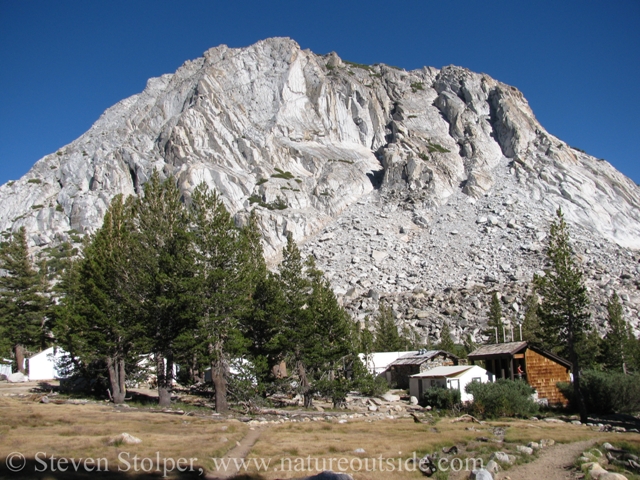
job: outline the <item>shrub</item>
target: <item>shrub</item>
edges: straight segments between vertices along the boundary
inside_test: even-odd
[[[287,171],[283,171],[279,168],[275,168],[276,172],[278,172],[272,175],[271,174],[271,178],[280,178],[290,180],[290,179],[294,179],[294,175],[291,172]]]
[[[423,402],[427,405],[438,409],[451,410],[456,406],[461,404],[461,394],[459,389],[448,389],[440,387],[435,387],[427,390],[423,396]]]
[[[581,375],[581,389],[587,410],[591,413],[601,414],[620,413],[631,413],[640,411],[640,374],[628,375],[615,372],[603,372],[588,370]],[[576,405],[573,395],[573,385],[561,382],[558,386],[563,394],[568,398],[572,407]]]
[[[471,414],[487,418],[506,417],[527,417],[537,412],[538,406],[533,400],[531,396],[535,390],[523,381],[515,381],[500,379],[493,383],[487,383],[473,382],[467,385],[465,391],[473,395],[473,401],[470,407]]]
[[[410,85],[413,92],[414,93],[415,93],[420,90],[424,90],[424,86],[422,82],[415,82]]]
[[[30,179],[26,182],[29,183],[36,184],[40,184],[43,182],[39,179]]]

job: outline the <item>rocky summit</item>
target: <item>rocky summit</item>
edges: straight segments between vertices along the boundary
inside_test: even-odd
[[[336,54],[318,55],[302,49],[290,38],[271,38],[246,48],[216,47],[170,74],[149,80],[144,91],[114,105],[79,139],[38,161],[23,178],[0,186],[0,230],[9,231],[25,226],[31,246],[38,249],[96,231],[113,195],[137,195],[154,170],[176,178],[187,202],[193,188],[202,181],[219,192],[240,225],[255,208],[264,238],[265,254],[275,262],[288,233],[293,235],[306,253],[315,255],[354,318],[361,320],[375,311],[382,297],[391,303],[399,324],[414,327],[423,339],[437,340],[443,322],[448,322],[455,338],[467,333],[480,334],[492,292],[500,293],[509,320],[517,324],[533,273],[542,269],[545,237],[555,209],[563,208],[577,252],[585,270],[596,323],[602,324],[607,296],[616,290],[622,299],[627,317],[636,328],[640,319],[640,188],[606,161],[595,158],[551,135],[539,124],[521,92],[486,75],[453,66],[408,71],[385,65],[363,65],[345,61]]]

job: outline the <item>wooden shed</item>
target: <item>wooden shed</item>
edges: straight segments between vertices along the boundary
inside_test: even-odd
[[[520,378],[524,380],[537,391],[539,400],[545,399],[550,405],[566,404],[567,400],[556,386],[557,382],[571,382],[570,374],[571,366],[570,362],[552,353],[529,344],[525,341],[487,345],[484,345],[468,355],[469,362],[483,361],[486,369],[498,379],[503,378],[514,380]]]
[[[409,352],[392,362],[383,373],[390,385],[396,388],[400,388],[409,389],[410,376],[441,366],[451,366],[458,365],[459,359],[457,356],[442,350],[420,350],[416,352]]]

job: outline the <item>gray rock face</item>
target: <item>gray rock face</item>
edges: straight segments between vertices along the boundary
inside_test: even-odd
[[[552,213],[560,206],[575,235],[595,294],[618,291],[632,322],[638,322],[640,299],[636,286],[640,270],[634,249],[640,248],[640,188],[609,164],[572,148],[541,127],[520,92],[485,75],[454,66],[405,71],[383,65],[365,66],[342,61],[336,54],[316,55],[287,38],[271,38],[239,50],[219,45],[170,74],[149,80],[145,90],[112,106],[81,138],[38,161],[23,178],[0,186],[0,232],[26,227],[31,247],[43,247],[65,240],[80,241],[80,235],[97,230],[110,200],[117,194],[137,195],[154,170],[175,178],[187,202],[194,186],[203,181],[219,192],[238,223],[243,223],[252,207],[256,209],[268,258],[275,261],[289,233],[302,243],[305,254],[313,254],[355,316],[361,319],[374,310],[380,297],[389,298],[400,321],[423,330],[424,336],[437,340],[443,319],[451,319],[454,338],[479,332],[490,289],[503,290],[514,298],[503,307],[521,316],[525,286],[534,271],[540,270],[545,236]]]

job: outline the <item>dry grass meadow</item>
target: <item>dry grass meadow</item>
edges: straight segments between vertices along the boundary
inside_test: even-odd
[[[202,416],[155,413],[143,408],[116,408],[108,403],[70,404],[38,403],[27,397],[0,397],[0,477],[5,478],[77,479],[84,478],[160,478],[163,472],[149,469],[150,462],[133,473],[133,458],[152,460],[161,459],[195,458],[193,477],[197,477],[201,467],[211,479],[217,475],[213,458],[222,457],[236,447],[248,434],[259,435],[257,442],[244,450],[250,465],[244,478],[267,479],[299,478],[312,473],[316,466],[340,470],[339,459],[344,459],[342,465],[354,466],[356,471],[346,468],[356,480],[409,479],[424,478],[420,471],[405,471],[406,461],[415,452],[418,457],[454,445],[459,448],[458,458],[479,457],[486,461],[491,452],[498,450],[513,452],[516,446],[546,438],[561,443],[589,440],[599,444],[606,441],[616,444],[623,442],[640,451],[640,435],[631,433],[618,434],[594,432],[589,427],[539,421],[501,421],[484,423],[452,423],[450,418],[442,418],[434,424],[416,423],[410,418],[376,420],[356,419],[340,424],[336,419],[309,422],[251,425],[232,419],[219,419],[212,415]],[[82,466],[79,473],[52,471],[51,456],[57,459],[106,459],[112,472],[85,473]],[[21,452],[29,461],[21,475],[8,471],[5,460],[13,452]],[[109,445],[109,439],[125,431],[143,441],[137,445]],[[258,471],[253,461],[269,461],[269,471]],[[448,476],[440,472],[434,478],[467,478],[468,473]],[[497,442],[496,428],[504,428],[504,442]],[[169,478],[188,478],[189,471],[180,477],[174,469]],[[129,460],[129,472],[122,472],[128,467],[121,459]],[[399,471],[398,460],[402,461],[403,471]],[[380,471],[381,458],[386,472]]]

